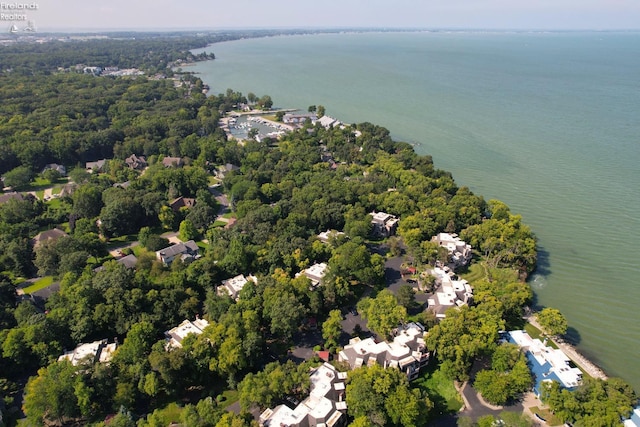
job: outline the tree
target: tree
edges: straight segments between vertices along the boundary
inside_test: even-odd
[[[198,231],[194,225],[190,220],[186,219],[180,223],[179,232],[180,240],[184,241],[193,240],[197,239],[198,235]]]
[[[86,184],[77,188],[72,195],[73,205],[73,213],[82,218],[93,218],[99,215],[100,211],[103,206],[101,189],[97,185],[91,184]]]
[[[338,339],[342,331],[342,313],[337,309],[335,310],[331,310],[327,319],[322,325],[322,335],[325,340],[325,348],[331,349],[335,348],[338,344]]]
[[[397,295],[397,299],[399,304],[404,307],[408,310],[412,309],[416,307],[415,291],[412,286],[407,284],[402,284],[398,290]]]
[[[346,390],[346,397],[348,414],[355,419],[362,417],[367,417],[370,423],[377,426],[393,425],[410,426],[417,426],[426,416],[434,404],[418,390],[410,388],[406,375],[398,369],[392,368],[386,369],[376,364],[369,367],[362,367],[349,372]],[[359,425],[367,424],[361,420]]]
[[[4,182],[5,186],[11,187],[15,190],[19,190],[24,188],[24,187],[28,186],[33,176],[33,174],[30,168],[26,166],[19,166],[4,174]]]
[[[320,118],[324,116],[325,114],[325,107],[321,105],[318,105],[317,108],[317,117]]]
[[[545,308],[537,314],[537,320],[540,325],[543,329],[546,334],[551,335],[561,335],[566,333],[568,325],[566,319],[559,310],[552,308]]]
[[[30,379],[26,387],[24,409],[28,419],[36,425],[55,423],[61,424],[64,419],[80,417],[80,411],[76,395],[77,373],[77,368],[67,360],[59,362],[55,362],[47,367],[39,370],[37,376]]]
[[[498,331],[503,329],[504,323],[501,318],[501,313],[494,310],[486,304],[473,307],[464,306],[457,309],[451,309],[447,310],[445,319],[431,329],[426,339],[427,347],[435,350],[438,358],[442,363],[442,369],[451,379],[468,380],[468,372],[475,357],[484,352],[488,351],[494,346],[498,336]]]
[[[49,181],[49,183],[53,184],[58,181],[57,180],[61,178],[61,175],[59,171],[55,169],[53,169],[49,168],[44,171],[43,170],[42,176],[45,180]]]
[[[358,308],[363,318],[367,320],[367,327],[379,335],[384,337],[389,338],[393,329],[397,327],[401,322],[407,318],[407,313],[405,307],[399,305],[395,295],[390,291],[386,289],[379,292],[374,299],[368,297],[361,300],[358,304]]]

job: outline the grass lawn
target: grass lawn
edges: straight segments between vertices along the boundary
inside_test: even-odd
[[[239,395],[238,391],[234,390],[225,390],[217,399],[220,404],[224,404],[225,408],[233,404],[239,400]]]
[[[524,328],[531,338],[536,339],[536,338],[544,342],[545,337],[543,336],[541,331],[531,324],[530,323],[526,323]],[[558,347],[551,339],[547,340],[547,345],[553,348],[557,349]]]
[[[561,420],[559,419],[547,409],[541,409],[537,407],[531,407],[530,409],[533,414],[537,414],[540,417],[545,420],[546,424],[552,426],[559,426],[563,424]]]
[[[229,212],[221,216],[224,218],[229,219],[233,218],[237,218],[237,214],[234,212]]]
[[[434,414],[442,413],[441,414],[459,411],[463,404],[462,400],[454,385],[453,381],[447,378],[435,363],[431,362],[422,372],[418,378],[410,384],[428,393],[429,399],[435,404]]]
[[[123,245],[137,241],[137,234],[130,234],[132,235],[118,236],[120,237],[111,238],[107,244],[107,249],[110,250],[117,247],[123,246]]]
[[[23,290],[25,294],[30,294],[39,290],[45,288],[49,286],[53,283],[53,276],[46,276],[36,281],[30,286],[23,289]]]
[[[223,227],[228,223],[223,221],[217,220],[211,225],[214,227]]]
[[[469,265],[468,272],[461,275],[462,278],[466,280],[470,283],[476,282],[486,278],[486,272],[484,262],[476,263]]]
[[[153,412],[155,420],[159,422],[158,426],[159,425],[164,425],[168,426],[181,421],[181,415],[183,408],[173,401],[163,408],[154,410]]]

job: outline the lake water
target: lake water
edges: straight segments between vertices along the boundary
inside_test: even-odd
[[[414,143],[418,153],[432,155],[436,166],[451,171],[459,185],[465,185],[486,198],[503,200],[530,225],[539,239],[540,269],[530,278],[538,304],[558,308],[566,316],[579,350],[613,376],[621,376],[640,391],[640,258],[637,250],[640,244],[640,33],[429,33],[424,32],[311,35],[242,40],[210,46],[218,59],[190,67],[210,86],[213,93],[223,92],[228,88],[258,95],[271,94],[276,106],[305,109],[312,104],[325,105],[327,114],[349,123],[367,121],[387,127],[396,139]]]

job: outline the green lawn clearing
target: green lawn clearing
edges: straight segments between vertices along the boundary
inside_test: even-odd
[[[429,398],[435,405],[434,413],[447,413],[459,411],[463,404],[462,400],[454,385],[453,381],[447,378],[437,365],[432,361],[430,365],[423,369],[420,375],[411,385],[427,392]]]
[[[49,286],[53,283],[53,276],[46,276],[42,278],[41,278],[36,281],[31,285],[25,288],[23,288],[23,292],[26,294],[30,294],[37,291],[45,288]]]
[[[536,414],[543,419],[546,424],[552,426],[559,426],[563,424],[562,421],[549,411],[549,409],[542,409],[536,406],[530,408],[531,412],[535,415]]]

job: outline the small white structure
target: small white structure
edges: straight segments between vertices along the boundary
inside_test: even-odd
[[[90,343],[79,344],[74,350],[66,352],[58,358],[59,361],[68,360],[75,366],[84,361],[88,361],[91,363],[97,363],[95,362],[105,363],[111,360],[116,349],[116,343],[108,344],[107,338]]]
[[[217,293],[220,295],[227,294],[231,296],[234,300],[238,300],[240,291],[241,291],[249,280],[257,284],[257,276],[249,275],[247,279],[243,274],[222,281],[222,285],[217,287]]]
[[[196,318],[196,320],[192,322],[188,319],[184,321],[179,325],[165,332],[165,336],[167,340],[165,347],[168,351],[172,348],[178,348],[182,347],[182,342],[185,337],[190,334],[194,334],[198,335],[202,334],[205,328],[209,325],[208,321],[204,319]]]
[[[446,248],[450,256],[451,261],[457,266],[462,266],[466,265],[471,261],[472,255],[472,250],[471,246],[459,238],[457,234],[440,233],[437,235],[432,237],[432,242],[436,242],[441,246]]]
[[[339,361],[348,363],[351,369],[378,364],[385,368],[392,367],[397,368],[406,373],[410,381],[418,377],[420,369],[428,363],[430,355],[426,348],[424,337],[424,327],[417,323],[411,323],[397,329],[393,342],[376,342],[372,337],[362,340],[357,337],[351,339],[338,356]]]
[[[383,212],[372,212],[371,214],[372,218],[371,222],[373,226],[373,231],[376,236],[384,237],[388,237],[394,235],[398,224],[399,220],[396,216]]]
[[[346,424],[345,381],[347,377],[346,372],[338,372],[330,363],[325,363],[313,371],[310,375],[310,393],[309,397],[292,409],[285,405],[280,405],[273,409],[268,408],[260,415],[259,426],[270,427],[279,427],[283,426],[296,427],[326,427],[341,426]]]

